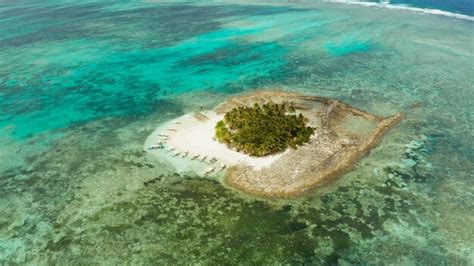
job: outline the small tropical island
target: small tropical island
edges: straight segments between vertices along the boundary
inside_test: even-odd
[[[212,110],[193,112],[160,125],[145,141],[144,148],[152,158],[159,161],[163,160],[172,165],[177,172],[187,173],[192,172],[202,176],[222,178],[225,185],[256,196],[271,198],[289,198],[299,196],[351,170],[355,163],[377,146],[385,134],[401,120],[403,114],[399,113],[389,117],[383,117],[363,111],[335,99],[294,93],[278,90],[258,90],[230,98]]]

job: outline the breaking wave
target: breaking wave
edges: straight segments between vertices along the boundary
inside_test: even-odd
[[[379,3],[375,2],[354,1],[352,0],[323,0],[323,2],[330,2],[350,4],[367,6],[368,7],[373,7],[393,9],[399,10],[403,10],[415,12],[426,14],[431,14],[467,20],[474,21],[474,16],[471,16],[447,11],[436,9],[413,7],[406,5],[398,5],[392,4],[388,1],[383,1]]]

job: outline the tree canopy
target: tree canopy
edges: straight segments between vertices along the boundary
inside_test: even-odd
[[[301,114],[296,114],[292,104],[277,104],[270,102],[262,105],[255,103],[253,107],[238,107],[233,109],[225,114],[224,119],[219,121],[215,127],[215,137],[219,141],[238,151],[243,152],[252,156],[263,156],[284,151],[288,147],[296,148],[298,146],[308,142],[311,136],[314,132],[314,128],[307,126],[308,119]]]

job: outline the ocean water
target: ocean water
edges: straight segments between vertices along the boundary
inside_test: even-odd
[[[472,16],[474,15],[474,0],[448,0],[450,1],[444,0],[390,0],[389,3],[395,5],[404,5],[421,8],[435,9]]]
[[[235,2],[93,1],[0,1],[0,264],[142,264],[311,264],[474,265],[474,178],[474,152],[473,147],[474,103],[474,29],[472,20],[407,11],[332,3]],[[267,200],[255,198],[226,187],[218,180],[199,176],[193,173],[177,174],[169,164],[151,161],[141,149],[146,138],[160,123],[201,108],[211,108],[232,95],[260,88],[275,88],[336,98],[379,115],[390,115],[403,110],[406,118],[387,135],[380,145],[354,167],[353,171],[301,198],[293,200]]]
[[[350,3],[373,4],[379,4],[387,6],[398,7],[405,7],[415,9],[421,9],[436,10],[448,12],[456,14],[461,14],[469,16],[474,16],[474,0],[318,0],[321,2],[329,2]]]

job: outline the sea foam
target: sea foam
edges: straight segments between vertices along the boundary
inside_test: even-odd
[[[379,3],[371,2],[356,1],[342,0],[323,0],[323,2],[343,3],[347,4],[360,5],[370,7],[386,8],[389,9],[403,10],[427,14],[439,15],[458,19],[462,19],[472,21],[474,21],[474,17],[472,16],[445,11],[437,9],[419,8],[406,5],[397,5],[391,4],[388,1]]]

